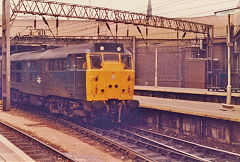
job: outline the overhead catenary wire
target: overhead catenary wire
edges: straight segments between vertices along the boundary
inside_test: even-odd
[[[89,27],[88,27],[84,29],[84,27],[77,30],[66,32],[62,34],[68,34],[75,33],[79,31],[83,31],[91,29],[95,29],[99,26],[100,28],[100,26],[104,26],[104,24],[100,24],[100,25],[93,24],[93,26]],[[92,23],[94,23],[93,21]],[[95,33],[95,32],[94,31],[94,33]]]
[[[95,24],[94,27],[91,28],[96,28],[96,26]],[[121,28],[121,29],[125,29],[126,28]],[[86,28],[86,30],[88,29],[90,28]],[[144,35],[143,32],[142,35]],[[176,0],[175,2],[177,2]],[[203,13],[202,11],[201,13]],[[192,13],[191,15],[193,15]],[[118,29],[120,30],[120,28]],[[73,28],[73,27],[72,26],[72,28]],[[61,27],[61,29],[62,29],[62,28]],[[66,28],[66,30],[67,30],[67,29]],[[68,28],[68,30],[69,30],[69,29]]]
[[[67,34],[74,33],[76,31],[80,31],[87,30],[93,28],[93,27],[88,27],[91,25],[93,25],[89,23],[89,25],[88,23],[85,27],[85,25],[81,27],[77,26],[76,26],[69,28],[63,28],[61,29],[61,33]],[[94,28],[96,28],[95,24],[94,26]],[[75,29],[73,30],[72,30],[70,29]],[[74,30],[76,29],[78,30]]]
[[[62,32],[61,35],[71,35],[71,33],[76,34],[78,32],[82,32],[87,30],[96,29],[97,29],[97,26],[95,22],[94,24],[94,21],[88,23],[88,28],[83,29],[85,28],[84,27],[79,29],[80,30],[75,30],[69,31],[70,29],[68,28],[68,32]],[[120,33],[125,29],[131,29],[135,27],[136,26],[131,25],[131,27],[128,23],[128,25],[120,27],[118,27],[118,29],[120,32]],[[95,32],[89,32],[86,34],[83,35],[91,35],[91,36],[97,32],[93,31]],[[149,34],[149,36],[157,34],[155,31],[154,34]],[[170,33],[174,33],[174,31],[172,32],[167,32],[168,34]],[[103,23],[101,24],[99,25],[102,26],[105,24]],[[76,28],[77,27],[80,26],[76,24]],[[142,35],[136,35],[138,37]],[[142,33],[143,36],[146,34]],[[160,34],[163,34],[161,31]],[[90,24],[93,23],[93,25]],[[75,27],[71,27],[74,28],[75,28]],[[112,24],[114,24],[113,22]],[[103,31],[102,29],[101,31]]]
[[[90,28],[96,28],[96,25],[94,25],[93,27]],[[142,35],[142,38],[144,34],[142,32],[141,35]],[[121,29],[125,29],[125,28],[121,28]],[[84,29],[84,30],[87,30],[87,29]],[[88,29],[90,29],[89,27]],[[119,29],[120,29],[120,28]],[[68,29],[69,30],[69,29]]]
[[[168,2],[164,1],[165,2],[160,2],[161,4],[162,5],[158,5],[159,8],[170,5],[178,1],[185,1],[183,0],[176,0],[173,2],[166,1]],[[145,12],[147,8],[147,4],[144,5],[144,6],[133,9],[135,11],[139,10],[139,12]],[[152,3],[152,6],[156,6],[154,5],[159,4],[159,2],[155,3]],[[157,7],[152,7],[152,9],[155,8]],[[141,11],[142,10],[144,11]]]
[[[178,18],[185,17],[189,17],[199,15],[201,14],[212,13],[216,11],[215,8],[213,11],[212,9],[210,10],[205,11],[192,14],[187,14],[183,16],[179,17],[175,17]],[[229,9],[228,8],[228,7],[225,8],[221,10]]]
[[[47,20],[46,20],[44,16],[42,16],[42,18],[44,22],[48,27],[50,31],[54,38],[55,38],[55,36],[50,27]]]
[[[149,34],[148,35],[148,36],[152,36],[160,34],[161,35],[169,35],[170,34],[171,35],[177,33],[174,31],[168,31],[167,29],[163,29],[167,31],[163,32],[156,32]],[[142,35],[139,33],[137,36],[136,32],[134,36],[139,37],[145,36],[146,35],[142,33]],[[220,29],[224,30],[226,28],[224,27],[217,27],[214,29]],[[133,29],[136,27],[133,25],[128,28]],[[89,34],[85,34],[88,35],[92,35],[95,33],[87,33]],[[126,29],[126,27],[122,27],[124,28],[118,28],[121,29]]]
[[[145,44],[148,45],[145,39],[144,38],[142,33],[139,27],[140,26],[136,26],[138,31],[141,35],[143,40],[144,40]]]
[[[79,21],[75,21],[74,19],[74,22],[70,21],[70,22],[66,20],[62,20],[60,21],[61,25],[58,27],[60,27],[59,29],[59,33],[63,33],[65,34],[74,32],[74,31],[76,31],[71,29],[78,28],[78,32],[79,30],[80,32],[79,27],[77,24],[81,24],[83,22]],[[90,21],[83,21],[85,24],[86,22],[88,23],[84,25],[86,26],[81,26],[80,30],[81,29],[82,31],[84,27],[85,29],[85,27],[90,25],[94,22],[96,21],[88,22]],[[62,31],[69,31],[67,32],[65,32],[65,33]],[[67,27],[70,25],[71,25],[71,27]],[[66,25],[66,21],[67,21],[67,23]],[[52,23],[51,23],[52,25],[54,24]],[[68,32],[70,31],[72,31],[72,32]]]
[[[179,9],[171,11],[171,14],[175,13],[184,12],[192,10],[199,9],[205,7],[209,7],[215,5],[226,3],[230,3],[234,1],[237,1],[235,0],[228,0],[226,1],[227,0],[219,2],[207,4],[199,6],[192,7],[186,8],[185,7],[183,11],[183,9]],[[164,14],[168,14],[170,12],[159,12],[164,15]],[[213,11],[215,11],[214,9]]]
[[[160,9],[165,10],[163,9],[165,8],[169,8],[169,9],[173,7],[174,6],[178,6],[185,5],[182,7],[187,6],[188,6],[192,4],[194,2],[190,0],[174,0],[176,1],[172,1],[164,3],[162,1],[157,3],[152,3],[152,9],[156,11],[157,10],[161,11]],[[140,9],[142,8],[145,10],[142,12],[145,12],[147,8],[147,4],[145,5],[143,5],[145,6],[140,8]],[[174,11],[168,14],[167,12],[166,12],[169,16],[169,14],[173,15],[175,13]],[[132,11],[137,12],[135,11],[139,9],[137,8],[136,8]],[[155,6],[156,4],[160,4],[158,3],[162,3],[161,5]],[[238,0],[232,0],[234,1],[229,1],[231,2],[235,1],[237,3]],[[215,4],[219,3],[219,1],[215,1]],[[186,11],[185,8],[182,10]],[[198,6],[195,7],[198,8]],[[156,13],[153,14],[156,15]],[[201,2],[200,0],[199,3]],[[166,11],[163,11],[163,13],[164,12]],[[160,15],[163,16],[165,15]],[[205,1],[204,3],[206,3]],[[227,3],[229,3],[228,1]],[[181,17],[180,15],[179,17]]]

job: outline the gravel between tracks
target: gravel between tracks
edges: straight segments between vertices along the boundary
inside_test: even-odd
[[[63,126],[47,120],[43,118],[39,118],[35,115],[24,111],[20,109],[13,109],[7,112],[3,111],[0,111],[0,120],[9,124],[39,139],[60,150],[67,153],[67,155],[72,157],[78,161],[92,161],[96,162],[105,161],[113,161],[115,162],[126,161],[125,157],[123,157],[115,152],[110,150],[106,148],[100,144],[85,137],[81,139],[77,138],[78,135],[72,130]]]

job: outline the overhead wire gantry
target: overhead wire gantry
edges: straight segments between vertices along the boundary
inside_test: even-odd
[[[128,24],[145,26],[178,30],[186,32],[192,32],[196,33],[209,34],[214,26],[211,25],[183,20],[175,18],[168,18],[160,16],[156,16],[152,15],[150,16],[146,14],[127,11],[98,7],[74,4],[43,0],[11,0],[11,12],[12,10],[11,21],[16,17],[17,13],[29,14],[36,15],[42,15],[60,17],[64,17],[82,19],[88,19],[98,21],[111,22]]]

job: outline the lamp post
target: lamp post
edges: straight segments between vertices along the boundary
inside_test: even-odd
[[[158,48],[161,43],[151,43],[151,45],[155,46],[155,65],[154,70],[155,68],[154,73],[154,86],[157,87],[158,85]]]
[[[158,66],[157,64],[158,62],[158,47],[156,44],[155,55],[155,87],[157,87],[158,77],[158,68],[157,70]]]
[[[228,19],[228,23],[227,28],[228,32],[227,36],[228,34],[227,38],[228,54],[228,80],[227,91],[227,95],[226,104],[229,105],[231,104],[231,87],[232,89],[231,84],[231,47],[230,42],[231,44],[230,29],[230,14],[227,15]]]
[[[220,16],[227,15],[227,32],[228,30],[227,34],[227,38],[228,54],[228,80],[227,91],[227,95],[226,104],[223,104],[221,109],[229,109],[233,110],[234,108],[232,104],[231,106],[231,44],[230,27],[230,15],[234,13],[240,12],[240,7],[236,7],[238,8],[234,8],[226,10],[219,11],[215,12],[216,17],[217,16]]]

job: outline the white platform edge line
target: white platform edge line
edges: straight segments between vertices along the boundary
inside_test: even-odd
[[[0,134],[0,141],[3,143],[10,149],[20,157],[26,162],[35,162],[35,161],[21,150],[14,145],[3,136]]]

